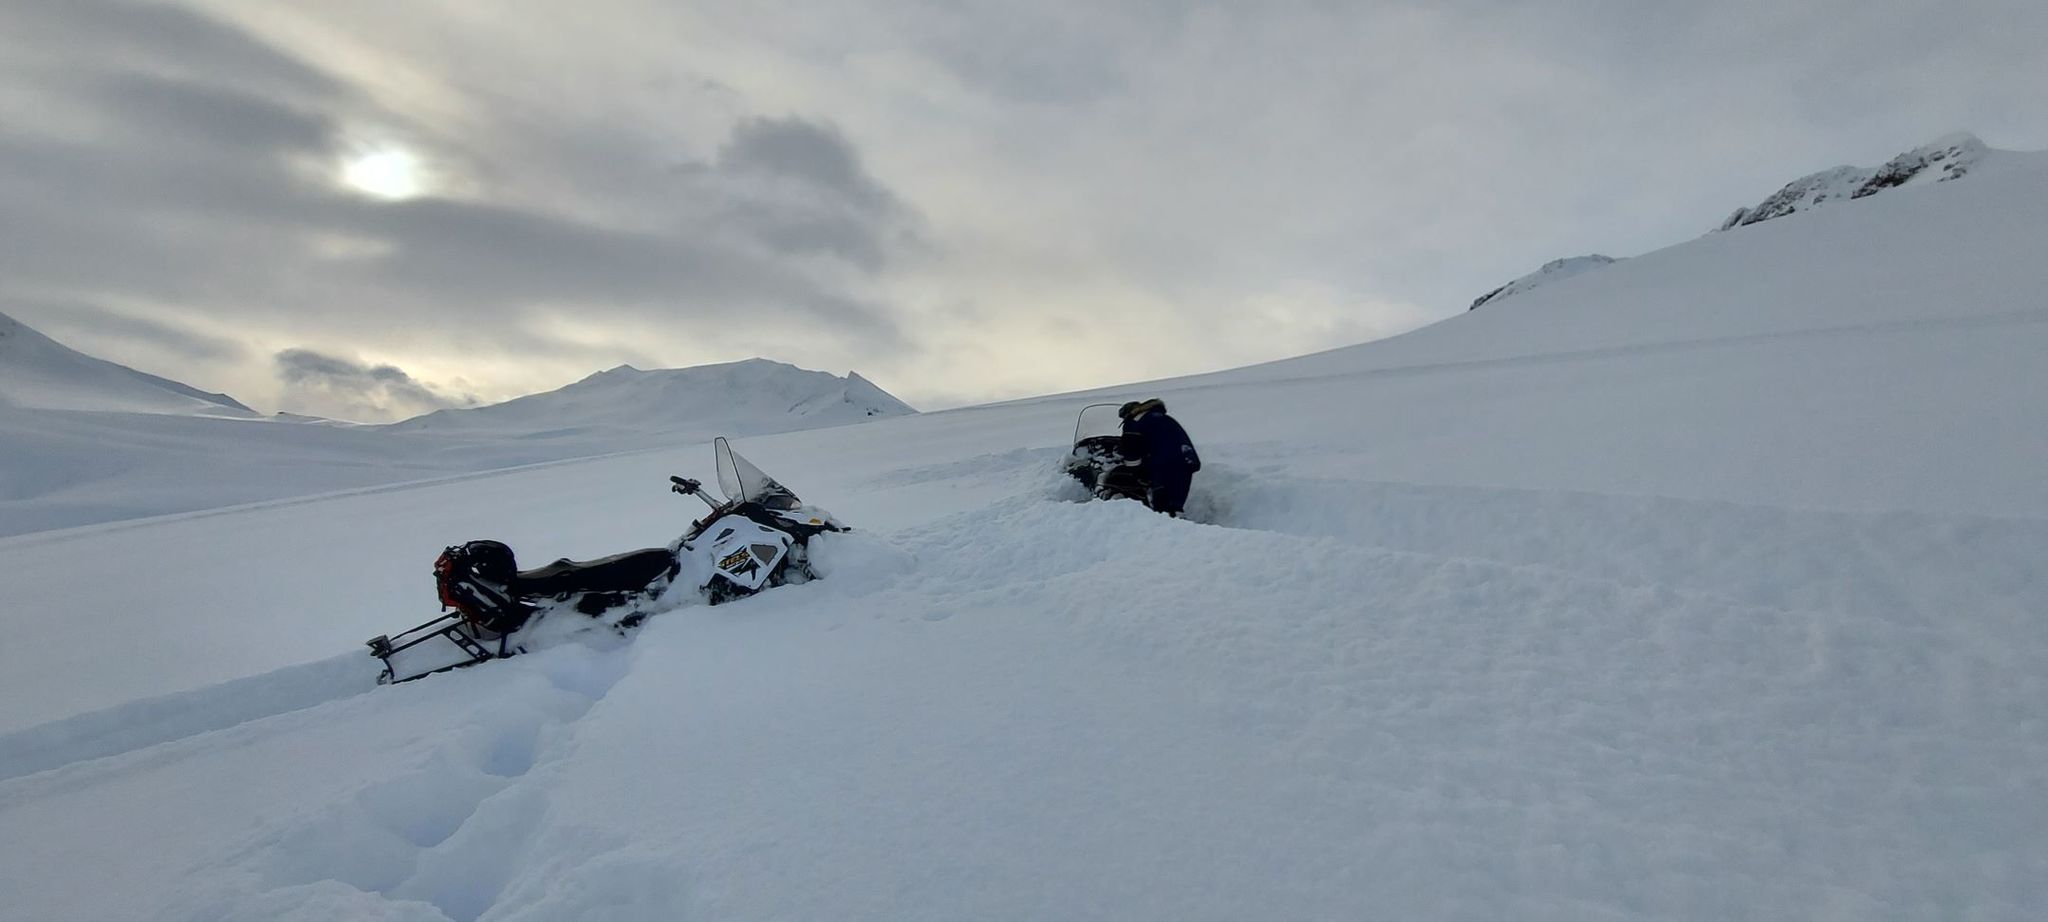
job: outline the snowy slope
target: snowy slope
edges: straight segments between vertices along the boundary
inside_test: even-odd
[[[856,374],[843,377],[758,358],[738,362],[678,369],[641,370],[624,364],[555,390],[484,407],[443,410],[391,425],[397,431],[487,433],[508,437],[563,436],[586,438],[594,433],[638,432],[752,435],[864,421],[871,418],[912,414],[916,411]]]
[[[664,475],[710,473],[703,444],[307,501],[0,540],[0,674],[9,678],[0,748],[0,889],[19,918],[309,919],[818,918],[2035,919],[2048,897],[2048,631],[2048,493],[2037,464],[2048,451],[2048,313],[2033,295],[2048,285],[2048,164],[2036,155],[1989,155],[1963,183],[1928,184],[1702,239],[1520,295],[1513,310],[1472,312],[1399,339],[1214,375],[743,440],[749,457],[863,531],[818,548],[823,580],[724,606],[666,612],[631,639],[578,644],[396,688],[371,690],[360,638],[417,622],[432,608],[428,563],[443,543],[498,536],[532,559],[591,555],[667,541],[693,511],[664,492]],[[1189,523],[1078,497],[1054,468],[1081,404],[1161,395],[1204,449]]]
[[[203,392],[189,386],[79,353],[0,313],[0,403],[19,407],[103,412],[150,413],[250,418],[260,415],[226,395]]]
[[[1536,271],[1518,278],[1483,295],[1473,301],[1468,311],[1527,291],[1544,284],[1558,281],[1609,265],[1618,260],[1598,253],[1582,256],[1557,259],[1544,264]]]
[[[857,374],[840,377],[758,359],[724,365],[650,371],[616,368],[559,390],[476,409],[446,411],[389,426],[355,426],[301,417],[256,421],[177,417],[143,409],[146,403],[130,400],[128,413],[91,413],[0,406],[0,435],[9,447],[0,457],[0,536],[422,480],[691,442],[723,433],[749,434],[838,425],[915,412]],[[64,350],[84,368],[107,364]]]
[[[1954,133],[1905,152],[1875,168],[1840,166],[1810,174],[1788,184],[1755,206],[1740,207],[1716,229],[1725,231],[1804,211],[1863,198],[1902,186],[1959,179],[1969,174],[1987,156],[2013,157],[2014,153],[1992,151],[1972,134]],[[1467,310],[1494,303],[1544,284],[1553,283],[1610,265],[1618,260],[1598,254],[1552,260],[1535,271],[1477,297]]]
[[[1947,181],[1965,177],[1991,151],[1976,136],[1957,132],[1903,153],[1877,168],[1839,166],[1811,174],[1789,183],[1757,205],[1738,209],[1717,228],[1724,231],[1792,214],[1872,196],[1886,190],[1912,184]]]

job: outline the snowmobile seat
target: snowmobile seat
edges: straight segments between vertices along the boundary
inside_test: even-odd
[[[517,583],[520,594],[530,596],[558,596],[586,592],[630,592],[640,590],[672,572],[676,566],[676,556],[666,548],[647,548],[588,561],[575,561],[565,558],[535,569],[522,571],[517,574]]]

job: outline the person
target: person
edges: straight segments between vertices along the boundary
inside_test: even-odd
[[[1184,428],[1167,413],[1163,401],[1154,398],[1125,404],[1120,408],[1121,426],[1126,455],[1136,457],[1149,487],[1146,504],[1154,510],[1175,517],[1181,516],[1190,490],[1192,475],[1201,468],[1201,460]]]

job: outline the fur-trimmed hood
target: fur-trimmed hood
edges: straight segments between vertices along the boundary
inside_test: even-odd
[[[1125,420],[1135,419],[1145,414],[1153,411],[1166,412],[1166,407],[1162,400],[1153,398],[1125,405],[1120,415]]]

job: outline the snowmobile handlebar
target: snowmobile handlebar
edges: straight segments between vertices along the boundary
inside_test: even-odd
[[[721,508],[719,504],[711,500],[703,491],[701,482],[694,479],[683,478],[679,476],[670,476],[672,491],[679,494],[696,496],[703,501],[715,511]]]

